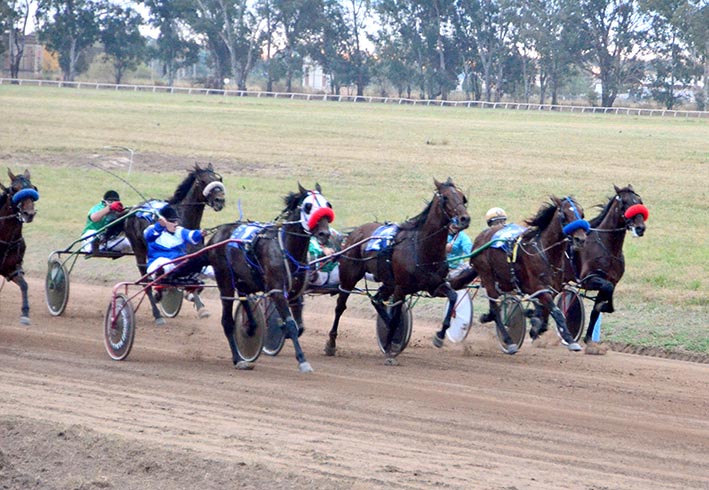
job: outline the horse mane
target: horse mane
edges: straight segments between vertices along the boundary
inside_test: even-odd
[[[303,193],[291,192],[285,196],[284,196],[283,200],[286,206],[282,212],[281,211],[280,217],[284,217],[290,213],[298,209],[299,204],[303,198]]]
[[[592,228],[598,227],[600,224],[606,217],[614,201],[615,195],[608,198],[606,203],[597,205],[596,207],[602,208],[600,213],[595,217],[589,220],[589,223]],[[616,192],[616,195],[623,192],[635,192],[629,187],[625,187],[620,189]]]
[[[554,196],[550,196],[550,202],[543,204],[535,216],[524,221],[530,228],[523,234],[525,235],[538,234],[547,228],[551,223],[560,204],[561,200]]]
[[[400,230],[410,230],[419,228],[426,220],[431,209],[433,200],[427,203],[426,208],[422,212],[417,215],[413,217],[408,219],[399,225]]]
[[[168,204],[173,205],[177,204],[184,200],[189,192],[196,179],[196,170],[192,170],[184,180],[178,185],[172,198],[168,199]]]
[[[1,195],[0,193],[0,208],[2,208],[4,206],[7,201],[8,197],[9,193],[8,195],[7,189],[4,193],[3,191]]]

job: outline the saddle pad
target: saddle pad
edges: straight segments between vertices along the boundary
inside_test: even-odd
[[[367,243],[365,247],[365,252],[381,251],[390,246],[399,230],[398,224],[387,224],[379,227],[375,230],[371,238]]]
[[[135,215],[139,218],[144,219],[152,223],[156,222],[154,212],[159,212],[167,205],[167,201],[156,200],[152,200],[146,202],[141,205]]]
[[[492,248],[497,248],[501,249],[507,253],[511,252],[513,243],[527,228],[517,224],[512,223],[506,225],[495,233],[491,239],[494,242],[489,246]]]
[[[228,247],[242,248],[252,244],[258,236],[261,231],[272,225],[268,224],[253,222],[255,223],[250,223],[242,224],[233,230],[230,239],[239,241],[235,242],[229,242]]]

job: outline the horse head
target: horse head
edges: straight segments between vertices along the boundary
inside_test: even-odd
[[[193,171],[195,178],[195,185],[198,186],[202,196],[205,200],[206,204],[218,212],[224,208],[225,204],[225,196],[226,194],[225,187],[222,181],[222,176],[214,171],[212,164],[210,162],[207,167],[202,168],[196,163]]]
[[[449,176],[446,182],[441,183],[434,179],[434,183],[436,187],[439,200],[443,212],[447,217],[454,232],[457,232],[466,229],[470,224],[470,217],[467,210],[467,199],[464,193],[455,185]]]
[[[589,222],[584,219],[584,213],[583,209],[572,196],[568,196],[562,199],[555,198],[551,199],[557,204],[557,211],[563,234],[567,237],[571,239],[572,247],[575,250],[583,249],[590,226]]]
[[[333,222],[335,217],[334,212],[330,203],[321,193],[321,187],[317,182],[314,190],[307,190],[298,182],[299,193],[289,195],[285,199],[289,209],[294,213],[299,212],[298,220],[304,231],[308,234],[316,237],[321,244],[326,244],[330,235],[330,230],[329,225]]]
[[[624,222],[624,227],[628,230],[632,232],[633,236],[639,237],[643,236],[646,228],[645,222],[649,216],[649,210],[643,205],[641,197],[634,191],[631,184],[624,188],[619,188],[614,185],[616,195],[614,198],[618,203],[621,215]]]
[[[34,204],[39,198],[39,194],[36,187],[31,183],[29,170],[25,170],[23,174],[17,175],[13,174],[8,168],[8,175],[11,181],[10,185],[3,189],[6,196],[10,198],[10,204],[15,212],[16,211],[18,220],[24,223],[28,223],[32,222],[36,214],[36,210]]]

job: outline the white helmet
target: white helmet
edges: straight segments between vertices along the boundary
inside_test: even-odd
[[[497,207],[493,207],[486,212],[485,219],[488,226],[492,226],[498,224],[503,224],[507,221],[507,216],[505,212],[502,208]]]

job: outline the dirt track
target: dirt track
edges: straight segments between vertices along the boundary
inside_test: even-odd
[[[6,285],[0,298],[0,488],[82,489],[101,488],[131,489],[220,488],[275,489],[391,488],[410,489],[674,489],[709,489],[709,365],[610,352],[605,356],[575,355],[556,345],[540,348],[526,343],[515,357],[500,354],[489,331],[478,325],[465,344],[434,349],[428,340],[437,326],[415,320],[412,344],[400,358],[399,367],[386,367],[375,343],[373,314],[363,307],[347,310],[341,328],[339,357],[325,358],[322,350],[335,301],[330,297],[308,298],[303,346],[316,373],[301,375],[288,345],[278,358],[261,357],[254,372],[238,372],[232,369],[219,321],[217,295],[206,295],[212,317],[201,321],[187,308],[166,327],[153,327],[144,306],[139,311],[135,348],[125,362],[110,361],[102,346],[102,320],[111,288],[73,284],[69,306],[63,318],[50,317],[43,302],[43,282],[32,281],[32,327],[19,326],[19,295],[14,285]]]

